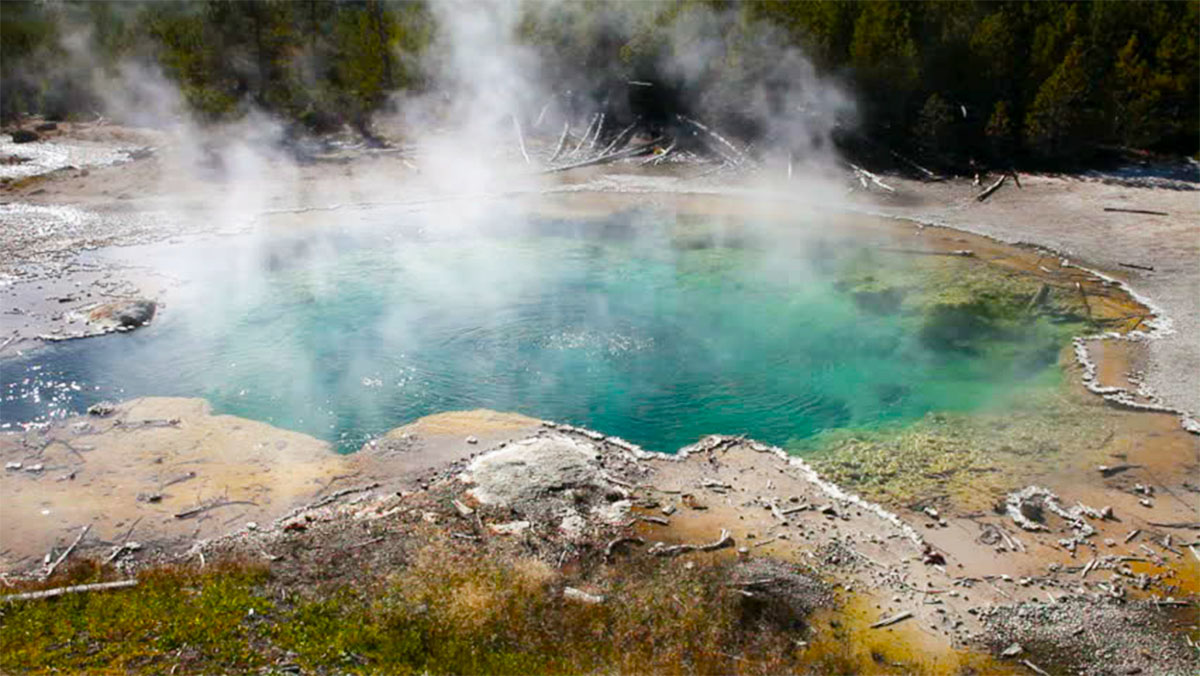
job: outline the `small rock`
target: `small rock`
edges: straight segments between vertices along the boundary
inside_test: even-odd
[[[258,529],[258,525],[257,522],[251,521],[246,523],[247,530],[254,531]]]
[[[29,130],[19,129],[11,132],[12,142],[18,144],[33,142],[39,140],[39,135],[33,131]]]
[[[818,511],[823,514],[831,516],[837,516],[837,511],[835,507],[831,504],[825,504],[818,507]]]
[[[43,471],[44,465],[39,463],[25,468],[25,471],[35,473]]]
[[[12,461],[5,464],[5,469],[12,471],[20,470],[24,465],[20,462],[16,461]]]
[[[468,436],[466,439],[466,443],[469,444],[473,445],[478,444],[479,440],[476,436]]]
[[[1113,508],[1109,505],[1105,505],[1107,506],[1102,507],[1100,511],[1101,518],[1105,520],[1110,520],[1114,519],[1114,513]]]
[[[88,415],[99,417],[106,417],[110,416],[116,412],[116,404],[106,401],[102,401],[88,407],[86,411]]]
[[[1025,651],[1019,643],[1012,643],[1000,653],[1002,657],[1009,658],[1016,657]]]
[[[661,508],[661,512],[665,515],[670,516],[676,511],[676,507],[672,504],[669,504]]]
[[[468,517],[474,514],[474,510],[459,500],[453,500],[453,504],[459,515],[464,518]]]
[[[932,519],[939,519],[939,512],[935,509],[931,507],[927,507],[922,511]]]
[[[36,126],[35,129],[36,132],[44,132],[57,130],[57,124],[54,122],[46,122]]]
[[[1139,499],[1139,504],[1144,507],[1149,508],[1153,508],[1153,503],[1150,499],[1146,498]]]

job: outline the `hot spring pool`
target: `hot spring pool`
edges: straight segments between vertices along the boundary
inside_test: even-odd
[[[29,422],[81,411],[95,401],[151,395],[206,397],[217,412],[253,418],[328,439],[344,450],[356,450],[367,438],[424,415],[447,410],[489,408],[586,426],[662,451],[673,451],[707,433],[746,434],[778,445],[834,428],[917,418],[932,410],[967,410],[985,405],[1000,394],[1060,377],[1053,366],[1068,330],[1046,320],[1028,321],[1017,332],[996,330],[930,335],[928,313],[883,294],[886,303],[866,302],[845,281],[864,272],[910,274],[908,268],[934,258],[888,255],[844,241],[818,227],[788,228],[637,210],[600,219],[502,218],[505,225],[447,232],[402,215],[379,215],[361,222],[157,247],[126,253],[185,279],[153,325],[132,333],[56,344],[0,363],[3,370],[3,423]]]

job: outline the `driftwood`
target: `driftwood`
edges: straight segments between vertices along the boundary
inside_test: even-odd
[[[1200,530],[1200,522],[1147,522],[1149,525],[1162,528]]]
[[[1134,529],[1127,534],[1124,539],[1122,543],[1128,543],[1137,536],[1141,532],[1140,529]]]
[[[564,150],[569,135],[570,123],[568,122],[564,122],[564,126],[557,145],[554,152],[548,161],[552,163],[557,160]]]
[[[1008,177],[1008,175],[1006,174],[1001,176],[998,180],[975,197],[978,202],[982,202],[986,200],[1004,184]]]
[[[910,611],[905,611],[896,615],[886,618],[880,620],[871,625],[870,628],[883,628],[913,617],[913,613]]]
[[[1167,212],[1149,210],[1135,209],[1122,208],[1106,207],[1102,210],[1106,212],[1113,212],[1137,214],[1165,216],[1171,215]]]
[[[132,587],[138,585],[138,580],[134,579],[113,582],[88,584],[63,587],[31,592],[7,595],[0,598],[6,602],[45,599],[60,596],[67,594],[106,590]]]
[[[58,558],[46,568],[42,575],[42,579],[46,579],[52,576],[56,568],[65,561],[82,540],[91,528],[90,524],[84,526],[78,536]]]
[[[239,501],[219,500],[210,503],[197,506],[172,515],[177,519],[188,519],[199,515],[211,510],[223,507],[237,505],[246,505],[257,506],[257,502],[238,500]]]

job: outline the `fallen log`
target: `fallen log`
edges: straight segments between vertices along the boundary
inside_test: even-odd
[[[1102,210],[1106,212],[1112,212],[1125,213],[1149,215],[1167,216],[1171,215],[1167,212],[1150,210],[1134,209],[1124,208],[1106,207]]]
[[[1008,174],[1001,176],[998,180],[975,197],[978,202],[982,202],[989,198],[994,193],[1004,184],[1008,177]]]
[[[138,580],[134,579],[113,582],[78,585],[50,589],[33,592],[5,595],[0,600],[7,602],[33,600],[51,598],[68,594],[115,589],[132,587],[138,585]]]

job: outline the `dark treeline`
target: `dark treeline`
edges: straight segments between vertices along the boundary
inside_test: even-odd
[[[941,168],[962,169],[973,163],[1037,165],[1083,163],[1109,148],[1132,148],[1193,156],[1200,145],[1200,2],[1105,2],[895,1],[730,2],[698,1],[608,3],[525,3],[518,37],[543,54],[550,91],[569,91],[592,102],[650,116],[675,108],[700,116],[748,140],[770,135],[760,119],[742,113],[739,97],[749,83],[771,77],[787,88],[788,71],[772,58],[772,50],[798,46],[825,80],[839,83],[857,104],[853,115],[840,113],[835,135],[843,146],[865,153],[894,149]],[[350,125],[369,135],[370,116],[388,106],[394,92],[421,92],[431,85],[424,65],[432,53],[437,26],[426,2],[297,0],[158,2],[36,2],[7,0],[0,5],[0,113],[7,122],[28,111],[57,116],[85,115],[102,106],[94,73],[115,73],[125,64],[157,65],[176,85],[187,105],[200,119],[223,120],[260,107],[317,133]],[[702,48],[680,38],[679,27],[705,16]],[[681,74],[680,54],[696,48],[704,62]],[[629,80],[655,83],[653,95],[626,85]]]

